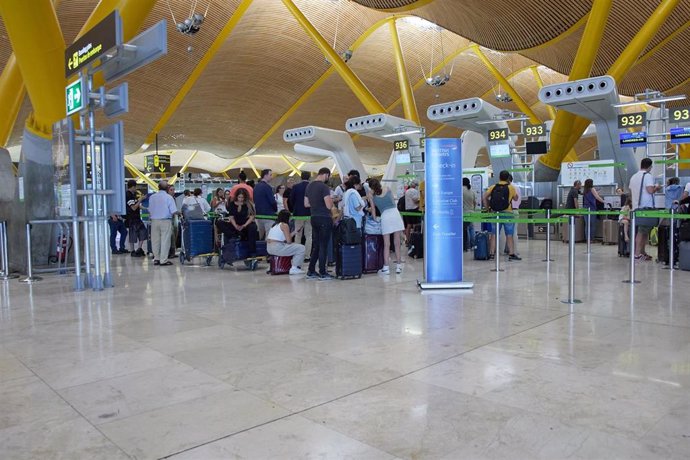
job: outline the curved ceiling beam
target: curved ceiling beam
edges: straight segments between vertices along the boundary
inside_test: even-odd
[[[403,54],[395,18],[391,18],[389,22],[389,26],[398,79],[405,118],[413,122],[417,125],[421,125],[414,96],[414,92],[411,86]]]
[[[26,127],[40,137],[51,138],[52,124],[65,116],[64,89],[64,57],[65,43],[53,3],[49,1],[29,2],[22,0],[6,0],[0,3],[0,12],[22,76],[35,112],[27,119]]]
[[[433,2],[435,0],[417,0],[407,5],[395,8],[374,8],[378,11],[386,12],[390,13],[409,12],[427,5]]]
[[[299,24],[310,37],[335,69],[350,89],[370,114],[383,113],[385,109],[364,84],[343,60],[327,42],[295,4],[292,0],[282,0],[283,3]]]
[[[544,85],[543,81],[538,69],[538,65],[531,68],[533,73],[539,89],[541,89]],[[547,104],[547,109],[549,113],[552,120],[555,119],[556,115],[555,109],[551,106]]]
[[[0,147],[7,146],[10,137],[15,125],[23,101],[26,95],[26,88],[14,54],[11,54],[2,73],[0,75],[0,98],[3,102],[2,118],[0,116]]]
[[[162,130],[179,107],[185,98],[205,69],[222,45],[227,39],[241,19],[251,4],[253,0],[243,0],[233,13],[224,27],[215,38],[213,42],[180,89],[163,113],[159,120],[145,139],[145,143],[139,151],[145,150],[155,139],[156,134]]]
[[[314,82],[310,88],[297,99],[293,104],[249,150],[243,154],[230,161],[228,166],[220,172],[226,172],[231,169],[242,159],[247,156],[252,154],[265,143],[306,100],[335,72],[335,68],[331,66]],[[351,49],[355,51],[376,31],[387,23],[392,18],[388,17],[378,21],[371,26],[352,44]],[[396,17],[405,17],[403,16],[393,16]]]
[[[507,93],[511,96],[518,107],[523,113],[529,117],[531,122],[535,124],[541,123],[541,121],[512,86],[488,58],[484,54],[480,49],[478,45],[474,45],[473,50],[475,53],[499,82],[505,88]]]
[[[686,21],[682,26],[675,30],[646,53],[640,57],[637,61],[633,66],[634,67],[638,66],[653,56],[674,39],[683,32],[690,26],[690,21]]]

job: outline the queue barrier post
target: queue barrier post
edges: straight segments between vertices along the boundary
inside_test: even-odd
[[[500,268],[500,260],[499,253],[500,243],[499,245],[500,237],[500,233],[499,216],[497,213],[495,216],[495,248],[494,252],[495,264],[495,268],[490,270],[493,272],[501,272],[505,270]]]
[[[27,222],[26,227],[26,233],[27,255],[27,277],[19,280],[19,282],[27,284],[31,284],[37,281],[43,280],[38,276],[33,276],[32,258],[31,239],[31,224]]]
[[[670,225],[669,230],[670,228],[669,242],[668,267],[664,267],[672,271],[675,270],[675,253],[674,249],[675,245],[675,236],[674,238],[675,230],[675,209],[672,208],[670,211],[671,212],[670,221]]]
[[[575,215],[569,215],[569,249],[568,272],[568,296],[567,300],[562,300],[562,303],[571,304],[577,304],[581,303],[581,300],[575,299],[575,284],[574,280],[575,266]]]
[[[631,209],[630,214],[631,218],[630,225],[630,248],[629,279],[623,281],[623,283],[636,284],[641,282],[635,279],[635,254],[636,250],[635,246],[636,232],[636,211]]]
[[[7,223],[6,221],[0,221],[0,260],[1,264],[0,277],[0,281],[4,281],[15,278],[19,278],[17,274],[11,274],[10,272],[8,250]]]
[[[592,237],[591,232],[591,218],[592,216],[590,211],[587,215],[587,249],[586,254],[591,254],[591,241]]]
[[[551,215],[551,210],[546,208],[546,216],[547,220],[546,227],[546,258],[541,261],[544,262],[550,262],[554,260],[550,257],[551,235],[551,221],[550,223]]]

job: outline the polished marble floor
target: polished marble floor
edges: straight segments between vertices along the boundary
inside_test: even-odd
[[[116,289],[72,293],[70,278],[50,277],[29,287],[14,281],[0,283],[0,459],[29,459],[313,459],[615,459],[690,458],[690,272],[670,272],[651,262],[638,264],[638,286],[625,285],[629,260],[617,258],[615,247],[596,246],[588,257],[582,244],[576,247],[576,296],[584,302],[573,306],[560,303],[567,294],[567,246],[554,243],[554,263],[543,264],[544,242],[520,242],[523,262],[504,263],[505,272],[491,273],[492,263],[472,261],[466,254],[466,278],[477,283],[471,292],[419,292],[415,284],[421,273],[422,261],[408,260],[402,275],[367,275],[362,280],[325,282],[200,266],[153,267],[151,262],[120,255],[114,259]]]

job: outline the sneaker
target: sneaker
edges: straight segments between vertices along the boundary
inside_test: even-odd
[[[327,273],[325,274],[319,275],[318,279],[320,280],[318,281],[330,281],[336,279],[331,274]]]
[[[514,260],[514,261],[518,261],[523,260],[518,255],[514,254],[510,254],[508,258],[509,261]]]
[[[494,260],[495,256],[494,254],[489,254],[488,256],[488,260]]]
[[[153,261],[153,265],[161,265],[160,262],[161,261],[155,260]]]
[[[298,275],[305,274],[305,271],[297,267],[292,267],[289,271],[289,275]]]
[[[390,272],[389,267],[384,265],[383,268],[378,271],[379,274],[389,274]]]
[[[635,256],[635,260],[649,261],[652,260],[652,257],[646,254],[640,254]]]
[[[401,274],[402,272],[402,268],[400,264],[397,264],[396,267],[396,274]]]
[[[307,272],[306,277],[306,279],[319,279],[319,275],[315,272]]]
[[[120,249],[119,252],[121,254],[126,254],[130,253],[130,251],[126,249]]]

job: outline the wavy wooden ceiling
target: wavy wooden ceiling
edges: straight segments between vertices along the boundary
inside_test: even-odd
[[[406,13],[423,17],[447,29],[442,32],[398,19],[398,29],[411,82],[416,85],[415,96],[421,120],[430,134],[457,135],[460,131],[428,122],[425,108],[435,103],[484,95],[489,102],[509,110],[519,110],[514,103],[502,104],[495,102],[496,80],[472,51],[465,51],[453,59],[453,78],[442,88],[432,88],[420,81],[431,65],[439,64],[442,44],[444,55],[451,55],[474,41],[485,47],[513,52],[498,53],[485,50],[486,55],[514,86],[541,119],[549,119],[548,109],[536,99],[537,86],[529,66],[538,66],[545,85],[565,80],[583,32],[582,21],[591,6],[591,0],[524,0],[518,3],[507,0],[436,0],[432,1],[380,0],[294,0],[327,41],[332,42],[338,28],[336,51],[343,52],[374,24],[392,14],[374,9],[419,4],[423,6]],[[329,68],[325,58],[279,0],[255,0],[158,136],[161,149],[198,149],[233,159],[249,151]],[[178,33],[169,24],[169,55],[129,76],[131,111],[124,117],[127,151],[138,150],[238,6],[240,0],[213,0],[206,20],[200,32],[192,38]],[[690,91],[690,63],[682,57],[690,46],[690,0],[683,0],[646,50],[651,51],[620,84],[621,93],[631,94],[647,87],[678,92]],[[366,110],[335,72],[260,145],[256,152],[294,154],[292,146],[281,141],[283,130],[310,124],[341,130],[347,118],[366,114]],[[388,26],[383,25],[363,41],[348,64],[391,115],[403,116]],[[615,0],[604,38],[604,45],[595,64],[595,73],[604,73],[659,2],[655,0]],[[61,0],[57,11],[65,38],[70,43],[98,0]],[[386,143],[360,137],[354,141],[366,164],[385,164],[390,151]],[[145,22],[145,28],[164,18],[171,22],[167,1],[160,0]],[[11,51],[0,19],[0,64],[3,68]],[[189,0],[169,0],[178,20],[189,12]],[[17,123],[9,145],[16,145],[21,142],[22,123]],[[24,120],[32,109],[27,97],[18,119]],[[590,152],[590,140],[577,147],[577,151]],[[207,1],[199,0],[199,9],[205,9]]]

